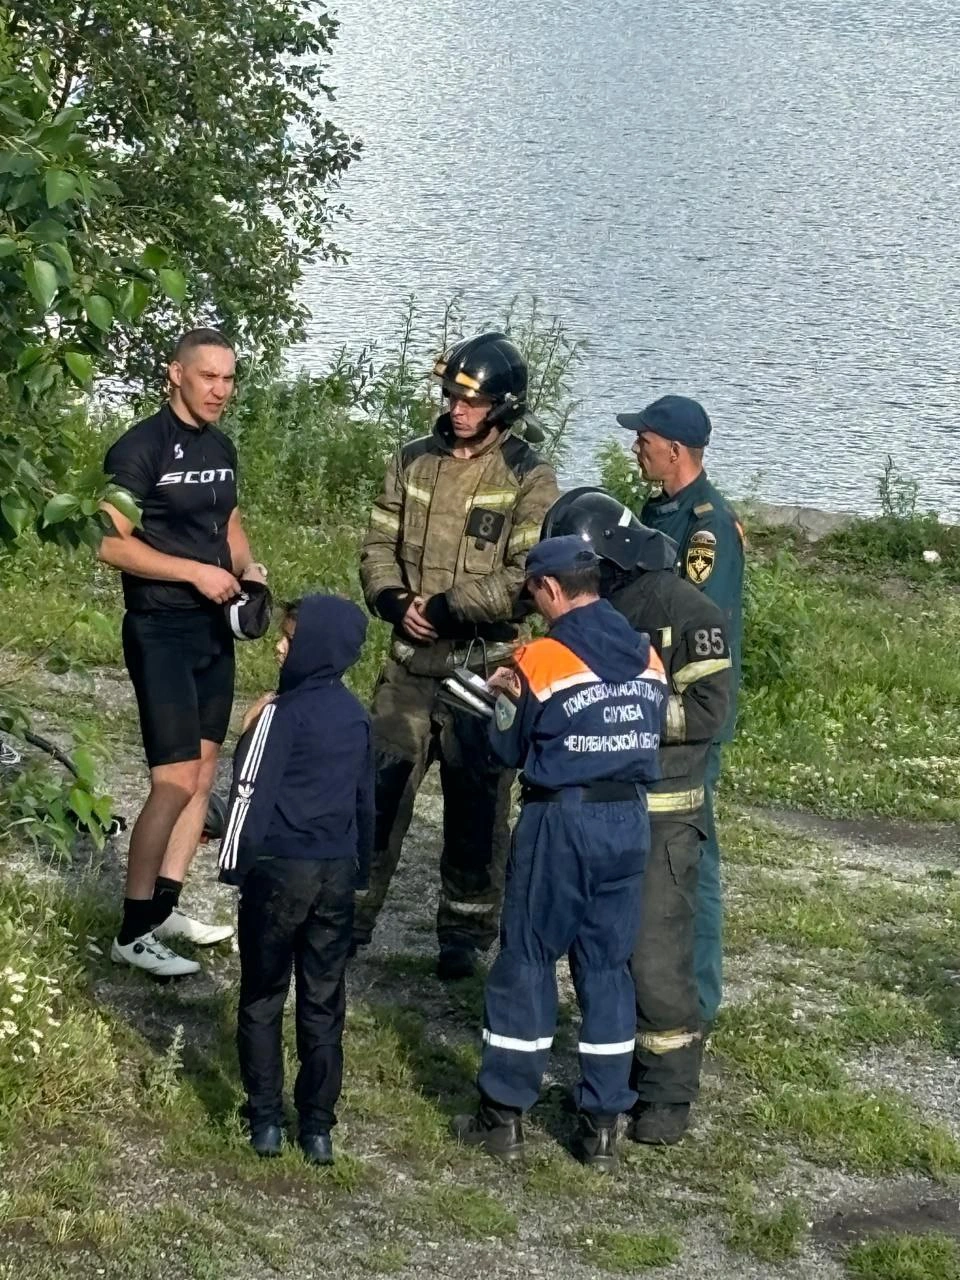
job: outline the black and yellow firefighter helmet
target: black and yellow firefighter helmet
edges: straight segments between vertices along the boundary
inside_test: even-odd
[[[441,383],[444,394],[458,396],[468,401],[479,398],[491,400],[494,406],[486,420],[489,425],[504,426],[518,422],[524,415],[527,405],[528,372],[526,363],[517,347],[502,332],[490,332],[459,341],[435,362],[433,374]]]
[[[541,540],[564,535],[577,535],[600,557],[623,570],[642,569],[646,571],[675,568],[678,545],[664,534],[645,525],[622,503],[600,487],[582,486],[571,490],[561,496],[546,513],[541,530]]]

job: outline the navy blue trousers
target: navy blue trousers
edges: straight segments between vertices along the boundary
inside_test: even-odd
[[[635,994],[629,964],[639,925],[642,875],[649,839],[648,817],[643,802],[581,803],[576,791],[558,802],[525,804],[515,830],[508,866],[500,935],[500,950],[486,984],[482,1063],[477,1083],[483,1095],[493,1103],[525,1111],[537,1100],[557,1021],[556,963],[567,953],[582,1018],[579,1051],[581,1078],[573,1094],[579,1110],[608,1117],[630,1109],[636,1097],[629,1083],[636,1031]]]

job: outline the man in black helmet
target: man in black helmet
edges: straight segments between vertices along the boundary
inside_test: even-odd
[[[492,754],[482,722],[437,700],[442,681],[459,664],[490,673],[510,654],[523,608],[518,605],[527,550],[538,541],[542,517],[558,494],[555,473],[517,433],[526,408],[527,367],[520,353],[504,334],[493,332],[459,342],[433,368],[449,405],[430,435],[407,443],[389,464],[383,491],[374,504],[361,555],[360,576],[368,608],[395,628],[391,651],[372,705],[377,762],[376,829],[369,890],[357,896],[354,945],[368,943],[399,859],[417,788],[431,762],[438,761],[444,801],[443,839],[437,930],[440,949],[438,972],[442,978],[464,977],[474,971],[476,950],[488,947],[496,936],[501,890],[500,880],[508,842],[507,815],[511,778]]]
[[[661,779],[647,787],[651,840],[642,889],[641,924],[632,964],[637,1000],[637,1036],[632,1083],[638,1095],[627,1132],[633,1140],[658,1145],[676,1143],[688,1127],[690,1106],[697,1098],[703,1044],[694,951],[700,845],[706,832],[704,786],[708,752],[728,713],[732,662],[721,608],[675,573],[676,543],[657,531],[642,525],[625,506],[599,488],[583,487],[566,493],[548,512],[543,525],[544,538],[576,534],[602,558],[601,592],[637,631],[648,633],[662,660],[670,689],[666,726],[660,752]]]

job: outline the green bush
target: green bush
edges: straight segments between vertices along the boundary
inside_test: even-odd
[[[807,685],[808,675],[805,653],[809,651],[811,619],[809,587],[801,573],[799,564],[789,552],[782,551],[771,561],[748,561],[745,580],[742,676],[744,689],[764,698],[781,698]]]
[[[67,908],[51,889],[30,887],[21,878],[8,875],[0,877],[0,1145],[27,1117],[42,1128],[56,1126],[67,1112],[93,1114],[118,1102],[115,1089],[120,1062],[106,1022],[87,998],[86,978],[80,956],[87,942],[79,903]]]

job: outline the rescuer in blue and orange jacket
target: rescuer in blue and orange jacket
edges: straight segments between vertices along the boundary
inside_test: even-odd
[[[478,1080],[481,1099],[477,1114],[456,1117],[453,1128],[458,1139],[509,1160],[523,1151],[521,1116],[537,1099],[557,1020],[556,962],[567,953],[582,1017],[579,1051],[582,1078],[573,1093],[580,1116],[579,1153],[584,1162],[606,1170],[616,1163],[616,1118],[636,1100],[629,1081],[635,1038],[635,997],[629,962],[639,925],[641,881],[649,840],[645,785],[658,777],[658,753],[668,694],[663,667],[647,636],[637,634],[599,593],[599,557],[575,536],[541,541],[526,558],[526,585],[536,608],[550,623],[549,635],[517,649],[513,668],[499,668],[488,684],[499,692],[490,729],[491,747],[507,767],[521,767],[523,806],[511,847],[500,933],[500,951],[486,983],[482,1062]]]

